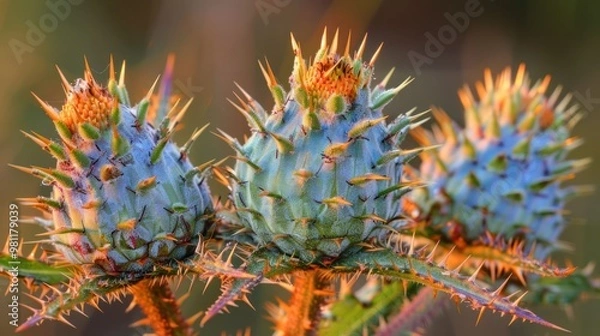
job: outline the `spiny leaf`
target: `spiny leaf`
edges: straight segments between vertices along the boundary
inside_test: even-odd
[[[290,257],[284,256],[272,251],[264,250],[259,250],[251,255],[242,270],[247,274],[255,275],[251,278],[247,278],[236,279],[225,286],[223,292],[214,304],[209,307],[200,323],[203,325],[209,320],[224,309],[228,305],[235,301],[243,298],[246,292],[258,285],[264,279],[274,277],[279,275],[288,274],[294,271],[300,270],[303,268],[298,268],[290,261]]]
[[[548,327],[564,331],[566,330],[542,319],[530,311],[520,307],[498,293],[491,292],[477,284],[472,277],[467,278],[458,273],[427,262],[409,253],[405,255],[397,254],[387,249],[368,251],[362,251],[334,262],[331,266],[334,271],[346,273],[354,270],[357,265],[364,265],[373,274],[417,282],[448,293],[452,296],[470,304],[473,309],[487,308],[491,310],[506,314]]]
[[[21,278],[28,278],[32,280],[50,285],[56,285],[67,282],[69,278],[72,274],[76,266],[66,265],[62,266],[45,263],[40,261],[34,260],[19,256],[14,257],[8,254],[0,254],[0,274],[1,274],[11,277],[14,275],[10,272],[15,266],[18,267],[18,276]]]
[[[249,264],[245,271],[251,274],[255,274],[255,277],[250,279],[240,279],[234,280],[232,284],[226,287],[221,295],[215,303],[209,307],[200,323],[202,327],[206,322],[224,309],[228,305],[239,299],[247,291],[252,289],[262,281],[263,277],[262,272],[264,268],[264,264],[262,261],[255,264]]]
[[[64,315],[86,303],[96,305],[99,298],[104,297],[109,299],[117,297],[124,293],[129,291],[128,286],[133,285],[143,279],[153,279],[159,281],[168,277],[180,276],[184,273],[191,273],[197,275],[204,276],[216,270],[225,274],[222,263],[217,263],[203,254],[197,258],[201,262],[191,259],[164,264],[147,273],[131,274],[127,277],[103,276],[83,277],[75,273],[75,268],[69,268],[65,273],[58,273],[63,267],[52,266],[30,261],[33,265],[45,265],[43,270],[46,274],[40,272],[36,269],[34,275],[48,281],[47,283],[53,285],[62,284],[66,286],[57,288],[60,294],[45,298],[40,309],[35,310],[34,314],[24,323],[19,327],[17,331],[25,330],[47,319],[58,320],[67,323]],[[235,276],[239,275],[246,279],[251,278],[245,273],[230,269],[231,274]],[[4,270],[8,256],[1,256],[0,265]],[[29,274],[24,272],[29,272],[30,266],[18,269],[21,274]],[[29,265],[26,263],[19,266]]]
[[[62,291],[60,295],[54,295],[46,299],[41,308],[37,310],[22,324],[16,330],[17,332],[25,330],[47,319],[58,320],[68,323],[64,318],[64,315],[83,304],[92,302],[102,295],[110,294],[123,289],[130,283],[128,281],[118,277],[102,276],[82,279],[81,282],[74,280],[67,286],[66,290]]]
[[[496,280],[497,276],[511,274],[520,280],[522,284],[526,284],[524,274],[529,273],[551,278],[560,278],[567,277],[575,271],[575,267],[569,267],[561,268],[536,259],[532,257],[534,246],[526,253],[524,249],[524,241],[511,241],[500,240],[488,234],[480,239],[482,241],[476,245],[468,245],[457,249],[456,246],[442,241],[433,241],[424,236],[418,238],[417,248],[436,245],[431,254],[446,255],[452,251],[452,259],[457,260],[468,260],[464,265],[463,270],[468,271],[472,271],[483,262],[492,281]]]
[[[469,255],[474,259],[486,261],[488,263],[494,263],[498,266],[509,269],[519,270],[523,272],[537,274],[546,277],[565,277],[571,274],[576,268],[559,268],[539,261],[527,256],[519,248],[488,246],[482,245],[480,246],[468,246],[460,251],[466,256]]]

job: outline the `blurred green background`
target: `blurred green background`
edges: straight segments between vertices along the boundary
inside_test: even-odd
[[[368,51],[373,52],[381,41],[385,42],[375,76],[381,79],[390,67],[397,67],[392,82],[399,83],[409,75],[417,78],[386,110],[393,116],[414,106],[425,109],[432,105],[442,106],[458,120],[462,118],[456,91],[464,83],[472,84],[481,78],[484,68],[489,67],[495,72],[525,61],[532,77],[539,78],[549,73],[553,76],[553,86],[561,84],[575,95],[586,116],[574,132],[587,141],[574,155],[595,157],[599,154],[600,124],[600,2],[545,0],[513,1],[474,0],[448,1],[312,1],[290,0],[133,1],[52,0],[46,1],[1,1],[0,6],[0,173],[1,241],[5,239],[8,207],[16,198],[50,193],[38,180],[8,167],[8,163],[45,166],[54,164],[38,147],[23,137],[19,130],[34,130],[44,135],[53,136],[51,124],[29,94],[33,91],[57,107],[65,99],[54,67],[57,63],[70,80],[82,75],[83,55],[87,56],[97,79],[106,80],[108,59],[111,52],[117,61],[127,60],[127,86],[133,99],[140,99],[163,68],[168,53],[176,53],[175,89],[183,96],[195,97],[191,112],[185,118],[186,129],[179,134],[178,141],[184,141],[194,127],[210,122],[212,130],[220,128],[237,137],[247,133],[246,122],[225,100],[231,96],[235,80],[267,107],[272,101],[256,62],[267,55],[279,80],[286,83],[293,63],[288,33],[293,32],[307,54],[315,50],[323,27],[340,28],[343,37],[350,28],[356,44],[365,32],[369,32]],[[563,335],[559,332],[517,322],[509,328],[507,319],[487,313],[478,327],[474,327],[477,314],[462,306],[460,315],[454,308],[446,310],[431,326],[429,335]],[[89,309],[90,319],[74,313],[70,319],[77,329],[48,321],[22,335],[136,335],[128,325],[142,317],[137,310],[125,314],[125,304],[102,305],[104,314]],[[563,237],[576,249],[566,257],[581,266],[600,258],[597,195],[573,201],[569,206],[571,224]],[[201,332],[205,335],[217,335],[251,327],[254,335],[270,335],[270,323],[266,321],[265,302],[285,293],[273,286],[264,285],[251,296],[257,312],[245,306],[213,319]],[[552,322],[572,330],[574,335],[597,335],[600,324],[600,299],[575,304],[572,321],[560,308],[535,307],[535,311]],[[444,48],[417,69],[408,55],[426,55],[427,32],[437,36],[440,29],[449,24],[448,17],[465,11],[465,6],[475,6],[477,13],[461,31],[447,32]],[[197,163],[230,155],[229,148],[210,133],[205,133],[193,148],[192,159]],[[184,303],[184,312],[188,317],[207,307],[219,294],[216,282],[200,300],[203,284],[195,284],[191,298]],[[7,299],[0,296],[0,335],[10,335],[13,331],[7,320]],[[599,180],[595,164],[577,177],[576,183],[595,185]],[[31,240],[40,229],[23,226],[20,236]],[[21,217],[36,213],[21,207]],[[224,190],[213,183],[214,189],[224,196]],[[185,292],[189,284],[185,281],[180,292]],[[7,284],[6,279],[0,279],[1,289]],[[22,307],[21,318],[28,312]]]

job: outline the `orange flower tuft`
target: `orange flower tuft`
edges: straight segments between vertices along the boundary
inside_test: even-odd
[[[76,81],[75,85],[71,87],[65,104],[64,104],[60,113],[60,118],[71,130],[75,130],[78,125],[86,122],[98,128],[103,129],[109,126],[109,122],[110,114],[117,100],[112,97],[106,88],[99,86],[92,78],[91,80],[79,79]]]

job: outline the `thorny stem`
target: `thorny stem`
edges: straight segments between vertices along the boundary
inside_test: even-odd
[[[285,308],[286,317],[281,326],[278,326],[279,335],[285,336],[306,335],[316,335],[318,331],[321,317],[321,308],[327,301],[329,288],[331,284],[330,280],[323,277],[318,270],[294,272],[294,288],[290,299]]]
[[[130,288],[136,303],[142,310],[146,316],[146,321],[154,330],[156,336],[186,336],[191,335],[191,329],[189,325],[183,317],[179,306],[167,282],[163,281],[142,280]]]

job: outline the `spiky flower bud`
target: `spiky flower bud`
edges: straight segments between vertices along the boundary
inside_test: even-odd
[[[67,260],[74,264],[93,265],[92,269],[109,274],[118,274],[124,272],[142,272],[150,270],[155,266],[186,258],[193,254],[200,237],[208,226],[213,210],[208,187],[196,172],[187,157],[189,145],[179,148],[170,140],[177,122],[188,107],[178,110],[174,107],[164,120],[153,123],[145,118],[153,88],[137,106],[130,106],[124,84],[124,66],[118,84],[115,78],[111,59],[109,90],[96,82],[87,63],[84,78],[76,80],[73,86],[61,73],[67,98],[60,112],[38,98],[46,113],[51,117],[61,138],[61,143],[47,139],[35,133],[27,135],[58,159],[55,169],[33,168],[20,168],[43,179],[53,187],[52,198],[40,197],[30,200],[30,204],[50,214],[54,227],[49,233],[54,244]],[[199,136],[197,131],[192,140]]]
[[[365,39],[355,54],[350,56],[350,37],[343,53],[337,54],[338,32],[329,44],[325,32],[320,48],[310,64],[304,59],[299,45],[292,36],[292,45],[295,56],[294,67],[286,100],[277,99],[272,113],[268,114],[242,90],[246,98],[237,108],[247,119],[254,132],[243,145],[223,134],[224,139],[238,152],[233,189],[234,202],[243,224],[255,233],[260,245],[273,244],[286,254],[297,256],[305,262],[322,261],[356,249],[360,244],[375,238],[389,224],[397,220],[400,213],[399,199],[411,186],[401,183],[402,165],[412,157],[411,152],[400,149],[400,142],[417,116],[401,115],[392,124],[386,125],[382,109],[410,80],[376,95],[370,87],[374,65],[379,49],[368,63],[363,61]],[[260,65],[274,97],[280,97],[283,89],[277,83],[268,64],[266,68]]]
[[[576,106],[568,108],[569,96],[556,105],[560,92],[560,87],[549,97],[544,94],[550,82],[549,76],[531,86],[524,66],[520,66],[513,81],[509,68],[493,80],[489,69],[485,74],[485,82],[476,84],[479,99],[475,99],[467,86],[459,94],[465,111],[466,129],[459,129],[443,111],[434,111],[440,130],[431,134],[420,129],[415,131],[415,137],[423,144],[442,143],[439,151],[425,154],[420,169],[420,177],[431,183],[427,188],[417,190],[403,200],[406,213],[419,220],[425,220],[431,229],[459,246],[483,244],[492,245],[509,241],[520,249],[519,253],[529,253],[535,245],[535,258],[542,260],[554,249],[565,224],[564,213],[565,202],[577,189],[565,187],[560,183],[589,163],[587,159],[570,161],[566,159],[567,153],[581,143],[578,139],[569,138],[570,129],[578,117]]]

